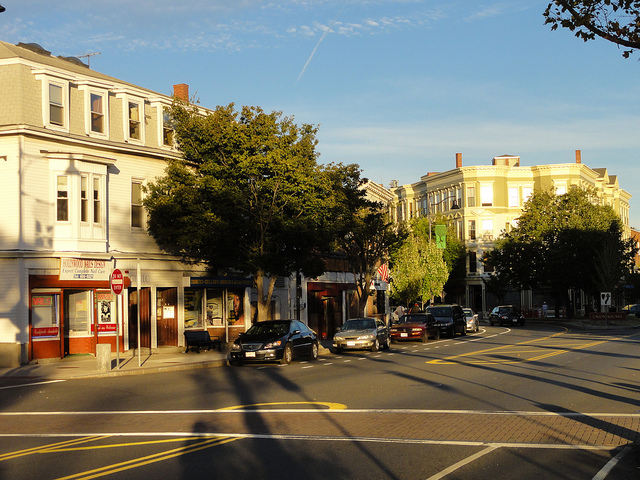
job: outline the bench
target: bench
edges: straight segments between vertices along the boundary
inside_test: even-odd
[[[201,348],[207,348],[208,351],[213,347],[217,347],[220,352],[221,350],[221,339],[217,336],[211,337],[208,331],[185,331],[184,333],[186,346],[185,353],[187,353],[191,347],[191,349],[195,349],[198,354]]]

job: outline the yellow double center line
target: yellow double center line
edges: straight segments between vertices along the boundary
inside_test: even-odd
[[[563,341],[555,346],[551,340],[565,340],[559,337],[566,334],[564,331],[544,338],[531,340],[524,342],[508,345],[452,356],[442,359],[436,359],[425,362],[429,364],[445,365],[462,364],[460,363],[481,365],[492,364],[512,364],[536,361],[576,350],[587,348],[614,340],[619,338],[601,340],[585,343],[577,341],[573,342]],[[540,349],[552,349],[541,354],[534,355],[542,350]],[[538,343],[548,341],[548,344],[538,345],[533,344]],[[480,356],[488,357],[490,358],[471,358]],[[531,349],[524,348],[525,346],[532,347]]]

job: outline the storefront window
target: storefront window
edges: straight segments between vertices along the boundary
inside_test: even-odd
[[[204,290],[196,288],[185,288],[184,294],[185,296],[184,304],[185,316],[185,328],[203,328],[203,298]]]
[[[92,316],[91,291],[72,291],[70,292],[65,292],[65,311],[69,329],[69,336],[83,336],[91,334]]]
[[[244,322],[244,290],[232,291],[228,291],[227,304],[228,309],[227,316],[229,324],[242,323]]]
[[[206,292],[206,326],[223,326],[223,298],[221,290],[207,289]]]
[[[54,337],[58,336],[59,332],[58,303],[58,294],[32,295],[32,337]]]
[[[98,333],[116,332],[116,316],[115,295],[110,291],[97,291],[96,296],[98,316]]]

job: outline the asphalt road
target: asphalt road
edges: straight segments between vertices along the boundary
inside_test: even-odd
[[[422,343],[393,344],[389,351],[327,354],[315,362],[295,362],[290,365],[247,365],[114,378],[88,379],[32,385],[29,379],[0,380],[0,479],[162,478],[167,479],[439,479],[640,479],[640,331],[569,331],[559,327],[529,325],[515,328],[485,327],[479,334]]]

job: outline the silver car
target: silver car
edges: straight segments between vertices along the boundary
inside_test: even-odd
[[[382,320],[371,318],[354,318],[346,321],[333,336],[333,347],[335,352],[339,353],[344,349],[369,349],[374,352],[379,350],[380,346],[389,350],[391,341],[388,327]]]
[[[465,314],[466,322],[466,327],[467,331],[472,332],[479,332],[479,324],[478,315],[470,308],[462,308]]]

